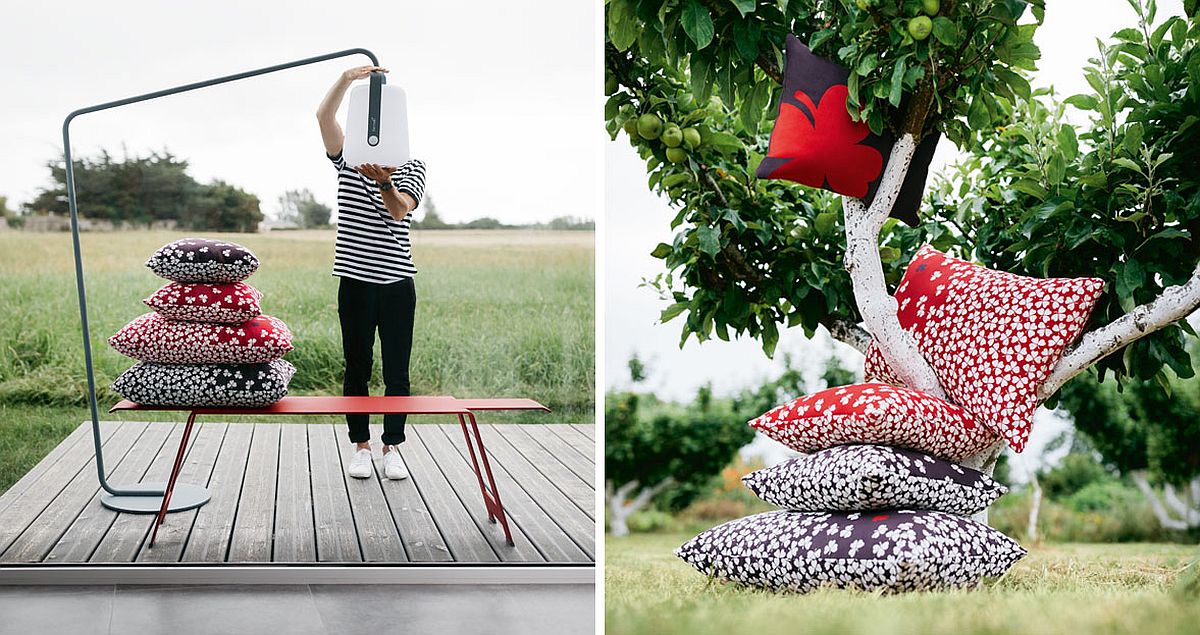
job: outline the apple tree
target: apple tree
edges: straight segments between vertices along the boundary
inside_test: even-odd
[[[924,243],[997,268],[1032,276],[1097,276],[1109,283],[1085,335],[1065,353],[1039,395],[1049,400],[1066,381],[1096,364],[1117,376],[1166,379],[1165,367],[1191,372],[1181,319],[1200,306],[1200,226],[1200,176],[1197,171],[1200,59],[1194,1],[1186,3],[1191,20],[1175,16],[1157,22],[1155,5],[1132,0],[1137,26],[1117,32],[1085,72],[1092,92],[1066,99],[1068,105],[1091,115],[1090,126],[1079,129],[1065,122],[1061,104],[1029,87],[1040,53],[1032,38],[1044,12],[1043,0],[806,0],[607,0],[605,124],[614,139],[623,131],[646,162],[649,186],[670,198],[676,235],[652,252],[665,266],[654,284],[667,302],[661,320],[681,317],[683,339],[750,335],[772,355],[780,328],[801,327],[809,337],[822,325],[836,338],[862,351],[873,338],[904,384],[944,397],[939,381],[899,322],[890,289],[917,248]],[[785,182],[758,180],[752,174],[769,145],[769,115],[778,108],[784,38],[790,33],[849,70],[847,109],[852,117],[898,136],[872,204]],[[937,132],[956,145],[966,158],[935,185],[916,228],[887,218],[917,143]],[[967,463],[990,470],[1001,448],[1000,443]]]

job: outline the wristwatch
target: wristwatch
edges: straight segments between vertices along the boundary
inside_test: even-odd
[[[384,182],[379,183],[379,188],[381,192],[385,192],[394,189],[393,183],[389,180]]]

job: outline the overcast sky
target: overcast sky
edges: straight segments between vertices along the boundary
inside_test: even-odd
[[[370,48],[391,71],[389,80],[407,91],[412,153],[429,164],[428,189],[444,219],[465,220],[487,215],[509,222],[542,221],[561,215],[599,216],[597,35],[598,4],[587,0],[562,1],[333,3],[298,0],[179,2],[6,2],[0,29],[0,141],[0,195],[20,204],[49,183],[45,163],[60,156],[62,118],[76,108],[177,85],[348,48]],[[105,147],[119,156],[124,145],[132,155],[164,148],[191,162],[193,176],[202,181],[220,177],[261,197],[264,212],[272,213],[283,190],[307,187],[331,206],[335,195],[334,173],[324,157],[314,113],[321,99],[343,69],[370,62],[358,55],[82,117],[72,124],[72,146],[76,157]]]
[[[661,261],[648,256],[656,244],[673,240],[669,222],[675,213],[663,199],[647,190],[645,166],[623,134],[608,144],[605,152],[607,225],[605,246],[606,337],[605,342],[606,381],[609,387],[628,386],[627,360],[635,352],[650,364],[650,388],[669,399],[690,400],[699,386],[710,382],[718,394],[729,394],[778,374],[784,354],[789,354],[814,377],[831,349],[835,351],[856,369],[861,369],[861,354],[824,336],[808,341],[799,328],[782,331],[776,361],[766,359],[758,341],[746,339],[727,343],[715,340],[698,345],[693,338],[681,351],[678,345],[682,317],[666,324],[655,324],[660,311],[666,306],[649,288],[638,288],[641,281],[662,271]],[[1096,0],[1087,3],[1056,0],[1047,3],[1046,21],[1035,37],[1043,55],[1032,82],[1036,87],[1053,85],[1062,97],[1089,90],[1081,71],[1088,58],[1096,56],[1096,37],[1106,37],[1120,28],[1134,25],[1135,15],[1125,0]],[[1042,410],[1027,455],[1037,455],[1040,446],[1056,435],[1066,426]],[[935,171],[957,155],[954,146],[942,141],[932,166]],[[1180,0],[1160,1],[1159,18],[1183,13]],[[761,442],[754,445],[757,450],[775,451],[779,448]]]

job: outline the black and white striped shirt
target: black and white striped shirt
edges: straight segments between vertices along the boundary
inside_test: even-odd
[[[377,183],[348,166],[340,153],[336,156],[328,156],[338,171],[338,208],[333,275],[362,281],[385,284],[412,277],[418,272],[411,258],[410,228],[411,213],[401,221],[395,221],[382,200]],[[391,178],[397,191],[408,193],[419,205],[425,188],[425,164],[413,158],[397,168]]]

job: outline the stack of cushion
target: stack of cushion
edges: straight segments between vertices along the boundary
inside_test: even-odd
[[[167,244],[155,252],[145,264],[157,275],[171,281],[143,300],[153,311],[131,321],[109,339],[110,346],[139,362],[119,376],[111,388],[133,402],[151,405],[189,407],[264,407],[284,397],[296,368],[281,358],[293,347],[290,329],[278,318],[260,314],[262,294],[244,281],[258,269],[259,261],[248,249],[235,243],[199,238],[189,238]]]
[[[805,455],[746,476],[743,481],[757,496],[782,509],[739,519],[706,531],[680,547],[675,553],[703,573],[774,590],[806,591],[822,586],[890,591],[973,587],[985,576],[999,576],[1026,553],[1015,541],[969,516],[985,509],[1007,490],[985,474],[958,464],[1003,439],[1018,452],[1024,447],[1037,403],[1037,391],[1066,346],[1080,334],[1104,285],[1099,279],[1035,279],[989,270],[924,247],[909,266],[896,294],[901,325],[912,335],[954,403],[899,385],[875,344],[867,351],[867,379],[885,381],[832,388],[785,403],[750,421],[751,427]]]

